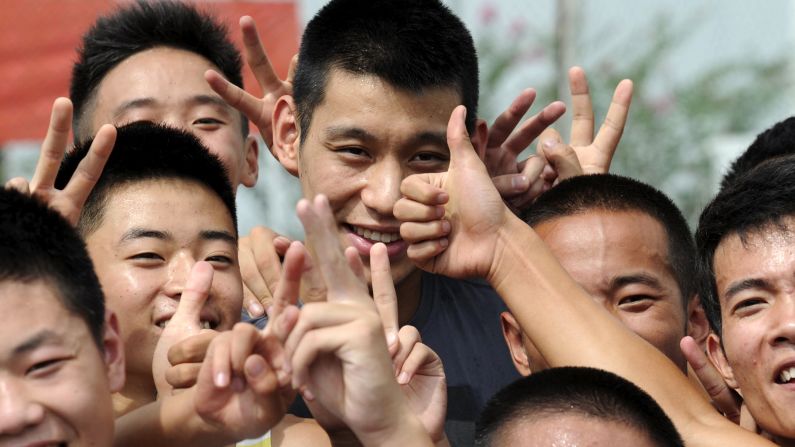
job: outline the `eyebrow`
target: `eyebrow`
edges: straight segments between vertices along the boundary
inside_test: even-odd
[[[13,353],[15,355],[19,355],[27,353],[47,343],[55,343],[63,337],[50,330],[45,329],[34,335],[14,348]]]
[[[626,275],[613,278],[610,283],[610,290],[616,290],[628,285],[635,284],[642,284],[653,288],[659,291],[664,290],[658,279],[650,275],[643,273],[639,273],[637,274]]]
[[[416,147],[426,145],[431,145],[440,147],[447,148],[447,142],[446,133],[442,132],[423,132],[410,139],[409,143],[407,145],[411,147]]]
[[[231,233],[227,231],[211,230],[204,230],[200,232],[200,238],[204,240],[219,240],[233,244],[237,244],[237,238]]]
[[[139,108],[156,106],[158,104],[158,100],[153,97],[143,97],[141,98],[137,98],[124,102],[115,109],[113,115],[114,119],[117,119],[129,110]],[[202,94],[200,95],[194,95],[187,100],[187,103],[192,106],[201,105],[211,105],[216,106],[226,111],[230,110],[231,106],[228,104],[220,97],[211,95]]]
[[[361,128],[345,126],[332,126],[325,129],[326,138],[331,139],[342,139],[347,138],[371,142],[378,140],[374,135]]]
[[[743,291],[753,289],[770,289],[771,285],[768,281],[758,278],[752,278],[750,279],[746,279],[732,283],[726,291],[726,300],[730,299],[737,294]]]
[[[121,243],[125,243],[144,238],[150,238],[162,240],[173,240],[173,235],[169,232],[136,227],[129,230],[123,234],[120,240]]]

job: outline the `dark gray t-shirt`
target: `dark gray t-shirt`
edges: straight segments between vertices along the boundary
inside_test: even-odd
[[[499,314],[507,308],[494,290],[484,281],[479,279],[459,280],[423,272],[421,287],[421,299],[417,310],[408,324],[414,326],[419,330],[423,342],[436,352],[442,360],[446,376],[448,391],[448,405],[445,429],[452,446],[471,446],[474,441],[474,423],[489,398],[500,389],[520,377],[513,366],[509,352],[502,336]],[[312,416],[299,396],[288,412],[300,417]],[[264,328],[265,318],[255,320],[243,319]]]

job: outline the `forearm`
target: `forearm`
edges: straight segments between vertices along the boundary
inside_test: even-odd
[[[135,410],[116,420],[116,433],[114,447],[121,447],[146,445],[152,447],[162,446],[167,447],[179,445],[189,445],[193,447],[217,447],[236,443],[236,441],[208,424],[196,414],[194,403],[194,389],[192,388],[180,393],[160,400]]]
[[[518,218],[510,218],[500,231],[492,265],[487,278],[512,312],[524,331],[551,366],[589,366],[611,371],[632,381],[653,396],[674,422],[686,441],[698,439],[706,432],[713,432],[727,426],[731,430],[732,425],[719,416],[675,365],[660,352],[613,318],[586,293],[567,273],[533,230]]]

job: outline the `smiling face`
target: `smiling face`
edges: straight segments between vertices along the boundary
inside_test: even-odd
[[[235,190],[240,183],[250,187],[255,184],[257,176],[257,145],[253,137],[244,137],[241,131],[241,115],[210,88],[204,78],[205,71],[209,69],[219,70],[203,57],[188,51],[164,47],[155,47],[135,54],[124,60],[107,73],[96,89],[92,103],[87,108],[84,120],[89,128],[85,132],[93,136],[102,124],[110,123],[118,126],[137,121],[148,121],[166,124],[193,132],[211,152],[219,157],[228,171],[230,182]]]
[[[406,255],[407,244],[399,237],[399,222],[393,215],[394,204],[401,197],[400,186],[403,179],[412,174],[446,171],[450,153],[446,141],[446,129],[451,112],[460,102],[460,95],[452,88],[429,89],[419,94],[396,89],[376,76],[351,74],[334,68],[328,76],[324,99],[313,111],[311,125],[300,148],[298,142],[300,135],[294,123],[290,126],[278,125],[274,140],[284,142],[287,133],[289,146],[286,150],[276,150],[281,163],[291,172],[299,175],[304,197],[310,198],[320,193],[327,195],[338,223],[342,244],[354,246],[363,258],[369,258],[369,249],[377,241],[386,242],[392,268],[393,278],[397,284],[416,269]]]
[[[6,281],[0,283],[0,313],[6,317],[0,327],[0,446],[37,445],[110,446],[113,439],[113,414],[111,410],[111,392],[118,390],[124,382],[123,359],[120,355],[121,348],[115,331],[106,329],[104,342],[105,352],[101,352],[83,320],[66,309],[51,287],[43,281],[26,282]]]
[[[714,254],[714,269],[722,321],[722,351],[717,338],[710,338],[709,349],[710,356],[730,385],[739,391],[758,425],[768,432],[782,438],[795,439],[795,329],[795,232],[795,217],[784,220],[788,232],[772,226],[749,234],[744,245],[737,233],[721,240]]]
[[[590,210],[578,214],[552,219],[538,224],[534,228],[569,274],[603,307],[626,326],[658,349],[684,370],[686,362],[679,348],[679,342],[686,333],[687,319],[680,290],[668,260],[668,238],[662,225],[649,215],[639,212],[619,212]],[[525,343],[531,357],[531,367],[539,363],[543,368],[547,365],[525,337]]]
[[[127,370],[131,382],[136,380],[151,387],[153,398],[152,362],[154,349],[163,327],[174,313],[191,269],[197,261],[209,261],[215,269],[210,295],[201,314],[204,324],[212,329],[229,330],[239,319],[242,303],[242,285],[237,259],[237,246],[233,221],[222,201],[208,188],[193,182],[170,179],[166,180],[150,180],[117,186],[108,193],[108,201],[99,227],[87,237],[87,245],[110,309],[116,312],[127,349]]]

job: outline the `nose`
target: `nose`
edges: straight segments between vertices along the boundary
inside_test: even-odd
[[[400,185],[404,177],[402,168],[399,161],[391,157],[379,160],[372,165],[367,173],[366,185],[361,194],[362,201],[365,206],[381,215],[392,216],[395,203],[401,198]]]
[[[13,377],[0,377],[0,435],[10,435],[19,434],[23,432],[27,429],[35,426],[43,421],[44,417],[44,410],[43,406],[30,396],[21,380]]]
[[[164,292],[167,296],[178,299],[183,292],[191,270],[196,261],[190,254],[182,252],[175,256],[171,259],[167,273],[168,275],[167,280],[164,286]]]
[[[789,294],[777,300],[773,309],[771,309],[772,321],[771,329],[769,333],[772,343],[779,344],[795,345],[795,294]]]

